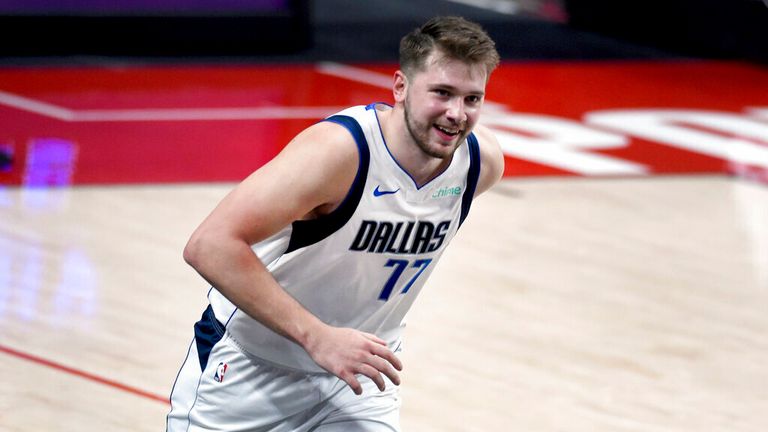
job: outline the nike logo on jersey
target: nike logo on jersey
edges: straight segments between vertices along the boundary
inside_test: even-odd
[[[388,190],[383,191],[379,189],[381,185],[378,185],[373,192],[373,196],[378,197],[384,195],[393,194],[397,193],[399,190],[399,188],[395,190],[391,191],[386,191]]]

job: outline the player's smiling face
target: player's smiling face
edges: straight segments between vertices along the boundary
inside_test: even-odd
[[[405,121],[410,135],[417,146],[427,155],[437,158],[449,158],[471,131],[478,120],[485,90],[487,74],[485,67],[481,64],[467,64],[461,61],[446,57],[437,50],[427,60],[423,70],[414,72],[408,77],[404,100]]]

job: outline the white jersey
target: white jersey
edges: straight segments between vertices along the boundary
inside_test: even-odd
[[[324,120],[344,125],[353,136],[359,149],[359,169],[349,192],[342,204],[331,213],[314,220],[297,221],[269,238],[251,247],[281,286],[310,312],[329,325],[352,328],[375,334],[386,341],[393,351],[399,344],[406,314],[448,244],[467,215],[475,189],[480,168],[479,148],[473,134],[456,151],[449,166],[433,180],[419,187],[388,151],[376,113],[383,106],[372,104],[350,108]],[[213,313],[234,342],[251,355],[279,366],[311,372],[324,372],[300,346],[277,334],[238,309],[214,288],[208,293]]]

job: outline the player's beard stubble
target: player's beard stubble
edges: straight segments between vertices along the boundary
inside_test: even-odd
[[[458,147],[465,139],[469,132],[468,130],[464,130],[466,125],[462,128],[463,132],[458,136],[455,144],[448,150],[443,149],[438,150],[429,146],[429,136],[432,128],[432,124],[420,123],[415,120],[411,115],[410,104],[410,97],[406,96],[404,107],[404,114],[406,126],[412,139],[417,145],[421,151],[431,157],[442,159],[450,158]]]

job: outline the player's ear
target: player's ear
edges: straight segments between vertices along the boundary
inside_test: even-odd
[[[395,102],[403,102],[405,99],[408,84],[407,77],[402,71],[399,70],[395,72],[393,80],[393,94]]]

